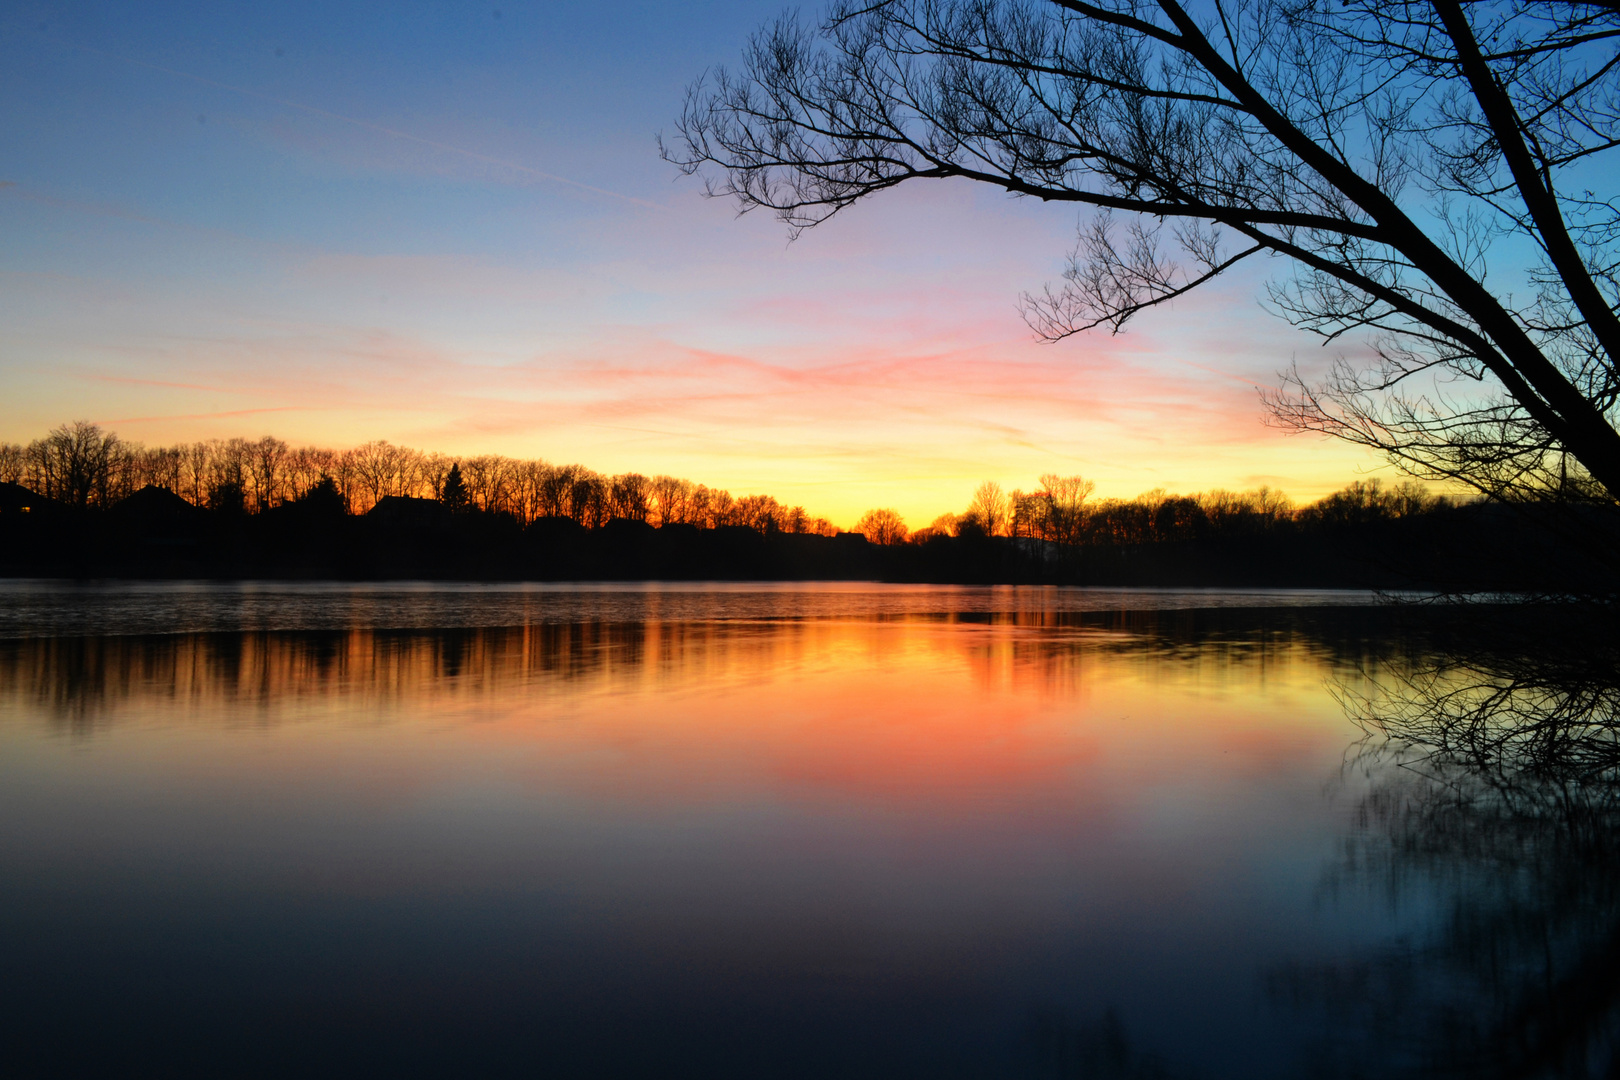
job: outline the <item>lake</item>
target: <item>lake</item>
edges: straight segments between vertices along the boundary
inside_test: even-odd
[[[7,1075],[1257,1077],[1419,1074],[1482,1038],[1529,1039],[1497,1014],[1586,969],[1596,940],[1616,949],[1613,859],[1515,839],[1518,864],[1449,841],[1466,817],[1424,818],[1428,775],[1367,727],[1366,706],[1418,681],[1447,632],[1430,609],[1357,593],[1225,593],[843,585],[607,586],[71,585],[15,581],[0,586],[0,1055]],[[1543,1067],[1611,1067],[1615,994]],[[1590,888],[1563,922],[1543,892],[1565,869]]]

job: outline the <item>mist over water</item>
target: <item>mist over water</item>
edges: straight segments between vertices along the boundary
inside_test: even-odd
[[[263,603],[239,590],[111,588],[52,606],[11,595],[0,645],[0,821],[0,1060],[20,1075],[106,1075],[140,1068],[243,1075],[1234,1076],[1352,1075],[1425,1064],[1424,1047],[1392,1042],[1324,972],[1359,971],[1443,933],[1448,887],[1410,873],[1399,888],[1345,855],[1370,850],[1368,808],[1402,764],[1369,758],[1345,695],[1376,693],[1376,672],[1418,670],[1430,644],[1385,608],[1254,607],[1255,597],[1145,595],[1130,612],[1079,591],[850,588],[350,591],[284,587]],[[172,632],[97,634],[91,627],[145,607],[144,625]],[[65,613],[54,633],[27,626],[46,607]]]

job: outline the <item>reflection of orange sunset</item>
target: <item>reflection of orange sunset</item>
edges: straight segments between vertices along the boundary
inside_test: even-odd
[[[1321,760],[1342,748],[1342,720],[1321,689],[1324,662],[1310,644],[1285,640],[1181,657],[1115,631],[1054,626],[1008,617],[990,624],[919,618],[748,623],[575,624],[433,634],[343,633],[309,639],[271,635],[99,640],[94,657],[72,655],[66,642],[11,653],[6,681],[12,710],[39,699],[63,663],[86,663],[90,676],[67,698],[48,705],[63,722],[93,733],[89,745],[157,726],[204,758],[225,752],[240,737],[263,741],[253,767],[288,777],[351,767],[373,738],[387,738],[392,762],[385,786],[411,789],[446,739],[509,781],[570,789],[579,797],[637,804],[717,804],[766,796],[955,813],[977,805],[1105,802],[1164,783],[1224,784],[1241,775]]]

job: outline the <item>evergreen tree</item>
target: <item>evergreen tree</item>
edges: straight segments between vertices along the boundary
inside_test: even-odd
[[[445,479],[442,494],[442,502],[453,511],[459,511],[466,508],[469,500],[468,493],[459,468],[459,463],[454,463]]]
[[[323,471],[318,482],[296,501],[297,505],[306,512],[327,516],[342,516],[348,513],[347,503],[331,475]]]

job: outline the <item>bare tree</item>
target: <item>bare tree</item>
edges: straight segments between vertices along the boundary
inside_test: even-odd
[[[1264,486],[1254,491],[1233,492],[1220,489],[1195,496],[1200,508],[1213,529],[1227,534],[1239,532],[1252,533],[1262,532],[1294,519],[1294,508],[1291,500],[1281,493]],[[1419,493],[1419,497],[1433,503],[1435,498],[1430,496],[1418,485],[1409,482],[1399,486],[1402,491],[1410,490]]]
[[[597,528],[607,520],[608,486],[605,479],[591,470],[575,466],[569,494],[569,515],[577,522],[587,528]]]
[[[869,542],[885,546],[903,543],[907,539],[908,531],[903,520],[897,511],[885,508],[868,510],[857,523],[854,531],[865,536]]]
[[[209,481],[209,466],[211,455],[211,447],[207,442],[200,441],[179,447],[182,457],[181,487],[176,490],[195,505],[202,505],[206,497]]]
[[[297,447],[289,453],[286,467],[289,496],[293,498],[301,498],[316,487],[323,478],[332,476],[337,455],[331,450],[312,447]]]
[[[497,512],[506,510],[512,481],[512,461],[497,455],[483,455],[463,460],[462,473],[473,504],[487,512]]]
[[[184,460],[184,447],[175,446],[154,448],[144,451],[142,468],[145,476],[143,487],[147,483],[162,487],[176,493],[181,492]]]
[[[208,504],[224,506],[236,510],[244,508],[252,455],[252,445],[242,437],[226,440],[212,440],[208,445],[208,460],[205,494]]]
[[[1353,335],[1373,345],[1371,362],[1341,359],[1323,381],[1292,374],[1268,403],[1280,422],[1374,447],[1417,476],[1460,480],[1494,496],[1620,496],[1620,370],[1620,207],[1594,185],[1620,139],[1620,4],[1515,0],[1208,0],[1194,9],[1177,0],[840,0],[817,27],[789,15],[755,34],[738,73],[717,69],[692,87],[665,156],[688,173],[708,169],[708,190],[778,214],[793,231],[816,225],[857,200],[915,179],[967,178],[1025,196],[1090,208],[1063,285],[1025,300],[1029,322],[1051,341],[1098,326],[1114,328],[1260,255],[1279,260],[1269,306],[1328,343]]]
[[[54,429],[45,438],[30,445],[28,452],[35,477],[35,487],[41,494],[75,506],[107,505],[111,470],[120,446],[117,436],[88,421],[77,421]]]
[[[920,542],[937,537],[950,537],[956,535],[961,521],[956,514],[948,512],[936,517],[927,527],[915,531],[910,538],[915,542]]]
[[[700,527],[713,526],[715,514],[715,493],[705,485],[698,484],[692,491],[688,503],[689,507],[687,521]]]
[[[1094,483],[1079,476],[1063,477],[1049,472],[1041,476],[1041,489],[1037,493],[1040,504],[1044,539],[1063,544],[1076,544],[1080,542],[1085,526],[1085,503],[1095,489]]]
[[[961,523],[979,529],[986,535],[992,536],[1004,534],[1008,519],[1009,501],[997,481],[985,481],[976,491],[968,509],[962,517]]]
[[[267,435],[251,446],[249,477],[251,482],[251,492],[256,508],[260,511],[267,510],[285,499],[286,464],[290,449],[284,441]]]
[[[395,477],[397,470],[397,449],[385,440],[377,440],[352,449],[347,456],[351,459],[353,473],[359,489],[364,495],[364,504],[366,508],[374,505],[384,497],[394,493]]]
[[[627,473],[613,477],[609,485],[609,514],[614,519],[635,521],[646,523],[651,513],[651,484],[645,476],[635,473]]]
[[[774,497],[766,495],[748,495],[737,500],[729,523],[744,526],[763,533],[770,533],[780,530],[785,510]]]
[[[329,474],[336,488],[342,497],[345,509],[351,513],[369,508],[369,504],[363,504],[362,488],[357,465],[357,452],[352,449],[335,454],[332,461],[332,468]]]
[[[740,523],[735,520],[737,501],[727,490],[711,489],[708,491],[706,523],[710,527],[716,528]]]
[[[424,454],[418,453],[417,488],[413,493],[428,498],[440,498],[451,467],[455,464],[455,460],[442,453],[435,452]],[[535,462],[534,464],[543,468],[543,463]]]
[[[574,472],[579,466],[566,465],[547,468],[540,479],[538,517],[570,517],[571,497]]]
[[[691,507],[694,485],[689,481],[666,475],[652,477],[651,484],[651,495],[659,526],[678,523],[685,523],[691,520]]]
[[[0,443],[0,482],[22,484],[26,475],[26,450],[22,445],[11,443]]]

